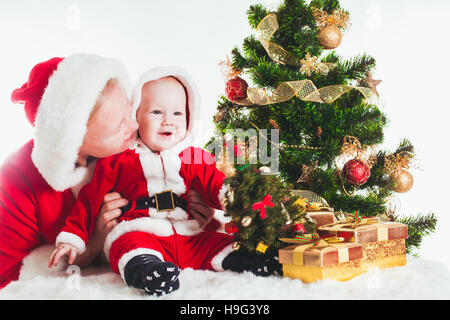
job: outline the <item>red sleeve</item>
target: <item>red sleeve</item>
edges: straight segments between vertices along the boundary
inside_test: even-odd
[[[43,243],[42,237],[41,239],[37,215],[39,208],[35,191],[28,172],[24,172],[21,165],[23,163],[33,167],[28,150],[22,149],[5,162],[0,169],[0,288],[4,287],[10,282],[18,279],[19,274],[23,258],[32,250]],[[32,173],[36,175],[35,179],[41,179],[37,172]]]
[[[188,160],[190,161],[184,164],[188,166],[186,170],[188,172],[191,180],[191,187],[201,194],[202,197],[209,206],[222,211],[221,199],[223,196],[224,185],[223,184],[226,177],[221,171],[216,168],[216,163],[214,155],[200,148],[189,148],[184,156],[183,160]],[[186,157],[189,153],[191,154]]]
[[[75,204],[67,218],[63,227],[60,231],[56,240],[56,244],[63,242],[70,243],[76,246],[80,251],[84,251],[89,238],[92,234],[95,228],[97,217],[101,207],[104,196],[114,188],[119,171],[116,167],[117,161],[117,156],[98,160],[96,166],[93,176],[90,182],[81,189]]]

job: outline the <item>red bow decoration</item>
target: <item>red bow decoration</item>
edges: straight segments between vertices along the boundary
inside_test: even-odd
[[[318,233],[314,233],[307,236],[303,236],[296,235],[294,239],[300,241],[300,242],[309,243],[313,243],[315,246],[321,239],[321,238]]]
[[[355,223],[357,223],[361,222],[361,217],[359,213],[359,211],[355,211],[353,214],[353,216]]]
[[[305,228],[303,224],[296,224],[294,225],[294,229],[296,232],[300,232],[304,233],[306,232]]]
[[[261,219],[265,219],[266,218],[266,214],[265,207],[267,206],[272,207],[275,205],[274,203],[270,201],[272,197],[272,196],[268,194],[264,197],[263,201],[259,202],[253,204],[252,209],[256,211],[257,210],[259,209],[260,211],[260,215]]]

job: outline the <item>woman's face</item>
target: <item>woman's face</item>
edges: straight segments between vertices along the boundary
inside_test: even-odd
[[[98,102],[100,104],[96,113],[89,121],[87,127],[87,131],[82,145],[79,152],[80,156],[92,156],[98,158],[104,158],[127,150],[136,137],[138,126],[137,122],[131,117],[131,106],[126,94],[116,81],[111,85],[106,86]]]

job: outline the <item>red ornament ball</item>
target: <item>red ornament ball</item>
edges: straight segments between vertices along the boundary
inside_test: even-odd
[[[346,180],[350,183],[354,185],[362,185],[367,182],[370,176],[370,168],[367,164],[362,161],[357,159],[354,159],[349,161],[344,165],[343,169],[343,173]]]
[[[233,221],[232,221],[230,222],[229,222],[224,225],[225,229],[225,232],[229,234],[234,234],[238,232],[238,228],[237,227]]]
[[[226,86],[225,90],[227,98],[232,101],[239,101],[244,99],[247,98],[247,91],[248,85],[246,81],[241,78],[237,76],[226,82]]]

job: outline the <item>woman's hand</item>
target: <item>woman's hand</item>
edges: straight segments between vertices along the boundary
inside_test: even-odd
[[[200,225],[201,228],[205,227],[211,220],[215,213],[214,209],[210,207],[206,204],[201,196],[195,190],[191,189],[188,194],[188,200],[190,204],[190,215],[196,219]]]
[[[50,258],[49,261],[48,267],[50,268],[52,267],[56,267],[59,260],[66,255],[70,256],[69,257],[68,263],[73,264],[78,254],[78,251],[76,247],[68,243],[59,243],[57,247],[52,253]]]
[[[91,238],[89,239],[86,250],[83,254],[79,255],[75,261],[76,264],[82,267],[88,266],[102,250],[105,239],[107,235],[118,222],[118,218],[120,217],[121,213],[120,207],[124,206],[128,204],[128,199],[122,198],[120,194],[116,192],[105,194],[102,206],[96,220],[96,228]]]
[[[121,212],[120,208],[128,204],[128,199],[122,198],[120,194],[116,192],[112,192],[105,195],[103,200],[103,204],[99,214],[97,218],[96,225],[95,235],[98,241],[101,241],[101,247],[103,247],[103,243],[107,235],[118,222]]]

